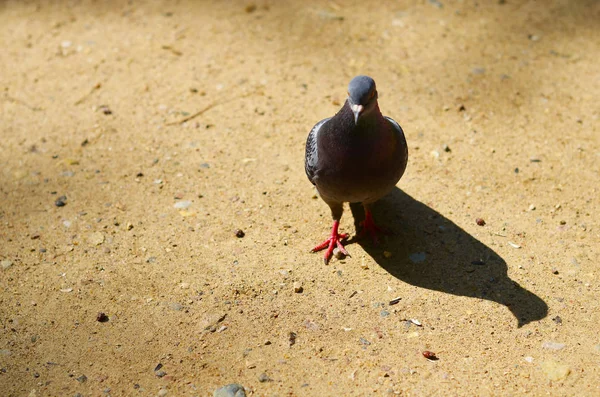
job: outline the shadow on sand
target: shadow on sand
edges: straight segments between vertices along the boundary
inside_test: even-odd
[[[517,319],[519,327],[544,318],[548,311],[548,306],[543,300],[508,277],[506,262],[496,253],[439,213],[395,187],[393,192],[382,199],[373,207],[374,217],[383,226],[391,228],[394,234],[385,237],[386,242],[375,248],[368,238],[357,241],[378,264],[396,278],[412,285],[455,295],[484,299],[496,302],[506,306]],[[350,204],[356,226],[364,217],[364,213],[360,204]],[[383,255],[383,250],[391,252],[391,257],[386,259]]]

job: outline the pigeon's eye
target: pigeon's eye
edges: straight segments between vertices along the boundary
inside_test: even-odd
[[[370,94],[369,99],[373,99],[375,95],[375,91],[372,91]]]

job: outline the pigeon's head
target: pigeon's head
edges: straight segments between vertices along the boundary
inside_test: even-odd
[[[354,113],[355,123],[358,123],[359,117],[365,114],[367,114],[376,107],[378,94],[377,93],[375,82],[370,76],[361,75],[352,79],[348,87],[348,102],[353,113]]]

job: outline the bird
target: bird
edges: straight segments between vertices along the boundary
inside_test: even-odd
[[[305,171],[309,180],[316,188],[322,200],[330,207],[333,224],[330,236],[320,244],[314,247],[310,252],[315,252],[325,249],[324,264],[328,264],[336,246],[344,255],[350,256],[343,244],[349,237],[348,233],[339,234],[339,223],[343,213],[343,203],[361,203],[366,213],[359,236],[369,235],[377,243],[377,235],[386,231],[375,224],[371,210],[373,204],[392,190],[405,172],[408,159],[408,150],[405,135],[400,125],[390,117],[383,116],[378,105],[378,94],[375,82],[370,76],[360,75],[353,78],[348,85],[348,97],[339,111],[333,116],[319,121],[310,131],[307,138],[305,150]]]

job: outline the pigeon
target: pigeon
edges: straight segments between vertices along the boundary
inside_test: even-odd
[[[370,76],[359,75],[351,80],[348,87],[348,97],[341,109],[332,117],[319,121],[311,130],[307,138],[305,156],[305,170],[309,180],[316,188],[320,196],[330,207],[333,220],[333,227],[329,238],[313,248],[311,253],[326,249],[324,261],[327,265],[336,246],[343,255],[350,256],[342,244],[350,235],[338,233],[339,223],[343,213],[343,202],[361,203],[365,211],[365,217],[359,237],[369,235],[377,244],[377,234],[385,232],[375,224],[371,211],[372,204],[390,192],[401,178],[407,166],[408,152],[407,145],[403,130],[398,123],[389,117],[383,116],[378,105],[378,95],[375,82]]]

